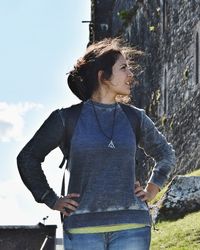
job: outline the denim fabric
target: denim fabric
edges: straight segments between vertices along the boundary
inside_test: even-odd
[[[125,230],[114,232],[103,233],[79,234],[74,234],[64,233],[64,250],[149,250],[150,246],[151,234],[151,228],[147,226],[147,227]]]

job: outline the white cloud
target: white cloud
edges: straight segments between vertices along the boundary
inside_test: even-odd
[[[18,180],[13,179],[5,181],[0,183],[0,202],[1,204],[0,223],[4,225],[15,224],[36,224],[43,221],[41,219],[47,215],[51,214],[51,210],[44,205],[42,206],[37,204],[29,192],[25,187],[19,178]]]
[[[22,138],[24,125],[24,117],[25,113],[33,109],[37,109],[42,108],[42,105],[40,104],[28,102],[15,104],[11,104],[4,102],[0,102],[0,141],[9,141],[14,139],[15,140],[19,140]]]
[[[57,231],[57,236],[62,238],[62,229],[61,225],[59,212],[49,209],[46,205],[42,204],[36,203],[34,199],[27,188],[24,186],[17,174],[14,178],[1,182],[0,183],[0,202],[1,206],[0,221],[0,225],[35,225],[39,223],[39,222],[43,223],[43,218],[48,217],[45,224],[53,224],[58,226]]]

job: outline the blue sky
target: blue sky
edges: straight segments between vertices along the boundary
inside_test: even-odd
[[[36,203],[28,191],[22,183],[17,170],[16,161],[17,154],[51,112],[55,109],[68,106],[79,101],[70,91],[67,87],[65,73],[71,69],[78,58],[83,54],[87,44],[89,36],[88,31],[88,24],[81,23],[82,20],[90,20],[90,0],[75,0],[71,1],[61,0],[0,0],[0,71],[0,156],[1,164],[0,187],[0,197],[1,209],[0,222],[2,225],[19,224],[37,224],[43,217],[48,216],[47,224],[59,223],[59,215],[52,211],[44,205]],[[51,186],[59,193],[61,183],[62,170],[58,169],[58,166],[62,157],[61,153],[56,149],[47,157],[43,167]]]

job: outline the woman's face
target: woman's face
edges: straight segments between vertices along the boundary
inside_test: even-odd
[[[112,91],[114,94],[119,95],[129,95],[131,91],[131,89],[133,78],[133,74],[130,70],[129,65],[128,67],[127,61],[123,55],[120,55],[116,62],[115,63],[112,68],[112,74],[109,80],[107,80],[108,91]]]

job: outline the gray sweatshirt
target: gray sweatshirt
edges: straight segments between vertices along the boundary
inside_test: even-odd
[[[81,193],[78,199],[79,207],[67,217],[64,220],[64,229],[92,226],[111,225],[129,223],[136,223],[150,225],[150,217],[147,205],[139,198],[134,195],[135,172],[136,138],[132,127],[126,115],[119,104],[117,104],[113,130],[113,142],[116,148],[109,148],[108,145],[110,141],[105,135],[110,136],[112,131],[115,104],[108,104],[94,103],[96,112],[100,124],[98,124],[91,101],[87,100],[83,105],[71,142],[70,154],[68,160],[68,169],[70,173],[70,178],[68,188],[68,193]],[[65,128],[62,121],[59,110],[55,110],[47,119],[32,138],[25,146],[17,157],[17,161],[20,174],[23,181],[34,197],[37,202],[43,203],[52,208],[58,198],[57,194],[51,189],[42,170],[41,165],[48,153],[55,148],[59,146],[65,134]],[[134,109],[140,117],[139,141],[138,146],[144,149],[146,153],[155,160],[155,164],[149,182],[153,183],[162,188],[175,164],[175,155],[171,145],[167,142],[165,138],[156,128],[154,124],[145,113],[144,111],[131,106],[130,109]]]
[[[68,193],[80,193],[79,206],[76,211],[64,220],[64,229],[82,227],[119,224],[123,223],[134,223],[150,225],[150,218],[148,208],[145,202],[142,202],[140,198],[136,197],[134,193],[135,173],[135,165],[136,139],[132,128],[128,119],[119,104],[117,105],[115,118],[113,123],[115,104],[104,104],[93,102],[95,107],[97,118],[96,116],[91,101],[85,102],[82,110],[71,142],[71,147],[68,168],[70,172],[70,177],[68,189]],[[168,144],[163,136],[159,133],[150,119],[141,110],[143,117],[141,127],[140,146],[145,148],[148,154],[159,160],[156,165],[149,181],[161,187],[162,187],[170,171],[174,164],[174,153],[170,144]],[[109,148],[108,145],[110,141],[107,137],[111,136],[113,124],[113,136],[112,140],[116,148]]]

